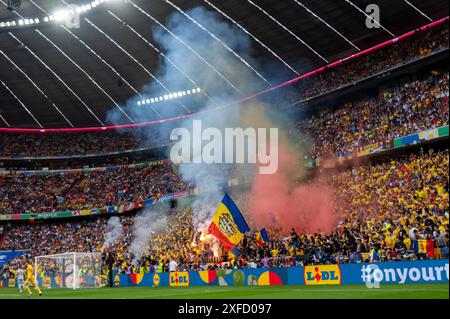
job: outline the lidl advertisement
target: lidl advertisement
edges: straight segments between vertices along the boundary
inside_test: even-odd
[[[118,274],[114,276],[114,286],[118,287],[139,286],[155,287],[162,286],[177,287],[200,286],[265,286],[288,285],[328,285],[377,283],[384,284],[436,283],[449,283],[449,260],[425,260],[423,261],[410,261],[336,265],[318,265],[301,267],[277,268],[237,269],[226,269],[195,271],[191,271],[139,274]],[[38,277],[39,286],[47,287],[57,287],[61,279],[47,277],[43,279]],[[0,281],[2,287],[10,287],[15,285],[15,281],[11,279],[4,279]],[[105,287],[107,278],[103,275],[102,283]],[[94,280],[92,277],[85,280]]]

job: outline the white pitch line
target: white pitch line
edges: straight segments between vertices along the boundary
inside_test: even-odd
[[[334,290],[332,289],[319,289],[315,290],[299,289],[293,289],[294,291],[311,292],[340,292],[338,293],[347,292],[368,292],[372,293],[381,292],[385,293],[390,292],[426,292],[430,293],[435,292],[447,292],[450,290],[442,289],[429,290],[419,289],[381,289],[383,288],[377,289],[372,289],[366,288],[368,289],[357,289],[345,290],[339,289]]]

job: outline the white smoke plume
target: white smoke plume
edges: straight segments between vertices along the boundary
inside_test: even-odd
[[[265,127],[251,121],[255,116],[268,117],[264,105],[255,102],[238,104],[217,110],[217,105],[228,105],[244,97],[268,88],[266,84],[241,62],[220,44],[179,13],[174,13],[168,17],[164,24],[180,39],[186,43],[218,71],[237,87],[237,92],[200,59],[172,36],[157,25],[153,25],[153,38],[148,40],[155,41],[167,57],[181,68],[183,72],[193,78],[200,88],[210,96],[213,101],[203,98],[201,93],[180,99],[189,107],[195,111],[201,111],[201,115],[196,115],[195,120],[201,120],[203,128],[214,127],[223,132],[225,128]],[[230,164],[180,164],[179,171],[183,180],[196,186],[200,194],[192,205],[194,213],[194,230],[200,231],[207,227],[216,208],[223,196],[223,190],[217,185],[233,177],[253,174],[255,165]],[[283,72],[270,61],[257,61],[254,57],[251,39],[235,26],[227,22],[217,12],[198,7],[187,11],[190,16],[199,22],[257,69],[272,83],[279,83]],[[162,60],[156,76],[172,92],[184,90],[193,86],[170,64]],[[183,127],[192,133],[192,118],[143,127],[140,131],[148,140],[154,140],[157,130],[162,139],[169,140],[170,131],[176,127]],[[137,122],[141,122],[158,119],[149,106],[137,106],[137,102],[140,98],[136,96],[129,100],[124,108]],[[164,119],[185,113],[175,101],[164,101],[154,105]],[[168,94],[154,81],[146,85],[142,91],[142,95],[152,97]],[[108,114],[107,122],[120,125],[122,114],[113,108]],[[142,256],[142,244],[133,243],[136,256]],[[144,229],[141,242],[148,241],[149,235],[144,226],[137,229]],[[157,219],[150,213],[148,218],[149,225]],[[244,112],[249,105],[254,109],[254,113]],[[192,154],[194,158],[202,154]],[[136,229],[137,235],[142,232]]]
[[[123,233],[123,227],[120,221],[119,217],[114,216],[109,219],[105,229],[105,235],[103,247],[104,248],[112,246],[120,237]]]
[[[130,252],[133,257],[133,264],[136,264],[136,261],[140,259],[147,250],[151,244],[151,240],[155,233],[165,230],[168,226],[168,219],[163,210],[159,210],[152,208],[148,208],[141,213],[135,217],[133,229],[133,239],[130,245]]]

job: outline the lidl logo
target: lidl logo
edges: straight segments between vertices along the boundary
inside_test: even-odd
[[[159,286],[160,282],[160,278],[158,274],[156,274],[158,273],[154,274],[153,278],[153,282],[154,286]]]
[[[120,284],[120,276],[118,275],[116,275],[114,279],[114,284],[115,286],[119,286]]]
[[[15,280],[16,279],[12,278],[8,280],[8,287],[15,287]]]
[[[169,285],[172,286],[189,286],[189,273],[187,272],[171,272],[169,276]]]
[[[320,265],[316,266],[306,266],[304,269],[304,280],[306,285],[336,285],[341,284],[341,274],[340,270],[339,265]]]

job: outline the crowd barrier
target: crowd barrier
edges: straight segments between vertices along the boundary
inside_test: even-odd
[[[265,268],[230,270],[226,269],[183,272],[170,272],[126,275],[122,274],[114,276],[114,286],[119,287],[155,287],[159,286],[170,287],[209,286],[247,286],[256,285],[261,286],[284,285],[326,285],[379,283],[384,284],[436,283],[449,283],[449,259],[442,260],[408,261],[377,263],[308,266],[302,267],[276,268]],[[45,278],[38,278],[39,284],[45,288],[58,287],[58,278],[43,277]],[[3,287],[14,287],[16,282],[12,279],[0,282]],[[96,278],[102,285],[106,285],[106,275],[101,278]],[[87,277],[84,279],[92,282],[93,278]]]

